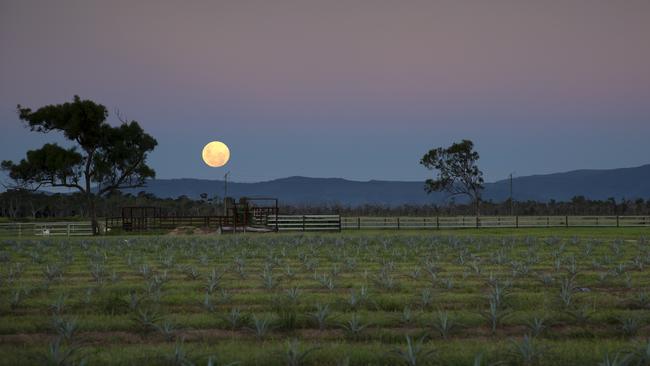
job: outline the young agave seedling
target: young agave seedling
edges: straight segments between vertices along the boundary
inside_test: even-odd
[[[298,287],[294,287],[290,288],[285,291],[287,298],[293,305],[297,305],[298,304],[300,299],[301,291]]]
[[[57,337],[53,342],[49,344],[48,348],[44,355],[41,356],[41,364],[46,365],[56,365],[65,366],[78,364],[80,365],[85,364],[84,360],[80,360],[77,364],[77,356],[79,349],[77,346],[70,345],[64,346],[61,338]]]
[[[67,298],[67,294],[60,294],[57,299],[54,303],[50,304],[50,309],[54,314],[58,315],[62,314],[65,308],[65,302]]]
[[[546,351],[543,347],[540,346],[535,343],[534,339],[527,335],[525,335],[521,341],[517,342],[513,341],[512,346],[509,352],[512,357],[518,364],[525,365],[538,365]]]
[[[310,318],[316,322],[318,326],[321,331],[326,329],[327,325],[327,321],[331,314],[330,309],[328,304],[323,305],[317,302],[315,312],[309,314]]]
[[[206,291],[205,296],[204,294],[204,299],[202,303],[203,308],[209,312],[215,311],[214,310],[215,308],[213,303],[212,298],[210,293]]]
[[[265,269],[261,275],[263,287],[267,289],[271,289],[275,288],[278,284],[278,282],[274,276],[271,270],[267,268],[268,269]]]
[[[318,347],[312,347],[301,351],[299,342],[295,339],[287,343],[285,354],[285,362],[287,366],[302,366],[306,364],[307,356],[318,349]]]
[[[561,280],[561,284],[559,298],[564,308],[569,308],[573,303],[573,295],[576,290],[576,286],[574,282],[574,277],[566,277]]]
[[[637,344],[633,350],[628,355],[631,365],[650,365],[650,340],[646,340],[645,343]]]
[[[46,285],[56,280],[58,280],[62,279],[63,273],[62,268],[57,265],[52,264],[54,265],[47,264],[43,270],[43,275],[45,279],[46,283]]]
[[[579,308],[571,310],[567,310],[567,314],[571,317],[576,325],[581,326],[586,326],[590,322],[592,317],[595,312],[595,309],[586,305]]]
[[[532,337],[536,337],[541,335],[545,330],[547,327],[545,319],[543,318],[534,317],[533,319],[529,320],[526,324],[529,330]]]
[[[494,299],[491,298],[489,301],[489,306],[488,310],[481,313],[482,316],[488,321],[491,328],[491,331],[493,335],[496,333],[496,329],[500,324],[503,319],[508,316],[510,312],[508,310],[502,309],[497,304]]]
[[[255,314],[252,317],[252,327],[245,328],[253,332],[258,340],[263,340],[272,329],[271,325],[271,321],[265,318],[258,318]]]
[[[101,264],[95,264],[91,266],[90,273],[92,277],[96,282],[99,285],[101,285],[107,276],[105,267]]]
[[[607,351],[602,361],[597,365],[602,366],[626,366],[630,365],[632,360],[630,355],[622,355],[618,352],[613,356]],[[642,363],[637,365],[643,365]]]
[[[156,325],[155,326],[156,330],[164,336],[167,341],[171,341],[175,339],[177,329],[176,325],[171,322],[172,321],[166,320],[161,323],[162,324]]]
[[[79,328],[76,319],[65,319],[59,316],[55,316],[52,322],[53,328],[58,335],[67,341],[71,342],[78,331]]]
[[[220,281],[223,276],[223,273],[218,271],[217,269],[213,269],[209,274],[207,278],[206,287],[206,291],[211,294],[217,289],[218,289],[220,285]]]
[[[183,339],[177,343],[172,354],[167,357],[167,364],[174,366],[193,366],[195,365],[191,360],[186,352],[182,347]]]
[[[432,290],[428,288],[424,288],[421,292],[420,299],[421,299],[422,307],[425,308],[429,307],[433,302],[433,294]]]
[[[456,328],[456,325],[449,315],[448,311],[438,311],[438,315],[433,325],[434,329],[439,333],[442,338],[446,340],[454,329]]]
[[[193,266],[189,266],[184,269],[185,276],[186,275],[187,280],[196,280],[200,278],[202,276],[201,275],[197,268]]]
[[[24,289],[17,289],[13,291],[13,292],[10,299],[10,306],[11,310],[15,310],[19,307],[26,297],[28,292]]]
[[[453,279],[450,277],[448,278],[441,279],[441,283],[443,287],[449,290],[450,290],[453,288],[454,284]]]
[[[355,312],[352,316],[350,320],[342,324],[341,326],[349,337],[355,339],[359,339],[363,330],[367,328],[371,324],[363,324],[359,316]]]
[[[146,308],[146,309],[141,308],[137,308],[134,312],[131,317],[132,322],[135,323],[136,327],[140,332],[144,333],[148,333],[156,329],[156,325],[162,318],[159,313],[151,309]]]
[[[409,325],[413,324],[416,320],[419,314],[415,314],[408,306],[405,306],[400,314],[399,319],[400,323],[403,325]]]
[[[416,366],[425,364],[430,362],[437,352],[435,349],[425,350],[424,347],[425,337],[420,338],[417,342],[413,342],[410,336],[406,336],[406,340],[407,344],[405,349],[396,348],[391,351],[391,354],[398,358],[401,363],[408,366]]]
[[[624,336],[629,337],[636,336],[638,332],[644,325],[638,318],[629,316],[619,319],[619,323],[620,323],[619,327]]]
[[[225,316],[223,317],[224,319],[228,324],[231,330],[236,330],[242,327],[246,322],[246,316],[242,314],[238,308],[232,308],[230,312]]]

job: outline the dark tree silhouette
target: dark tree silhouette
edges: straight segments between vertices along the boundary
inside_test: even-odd
[[[2,162],[1,169],[7,172],[18,188],[30,190],[35,190],[43,186],[50,187],[63,187],[75,189],[82,193],[86,201],[88,215],[92,221],[93,233],[98,234],[98,225],[96,211],[96,199],[115,190],[143,186],[147,178],[155,177],[155,172],[146,163],[147,154],[157,146],[157,141],[151,136],[145,133],[136,121],[127,122],[120,117],[121,125],[114,127],[107,123],[108,112],[103,105],[74,96],[74,101],[61,104],[44,106],[35,111],[18,105],[19,118],[33,131],[45,133],[55,131],[63,133],[64,137],[75,144],[72,148],[64,148],[56,144],[46,144],[40,149],[27,151],[26,158],[17,163],[6,160]]]
[[[425,183],[425,189],[427,193],[436,192],[447,192],[450,197],[459,196],[467,196],[474,202],[477,217],[480,212],[481,193],[484,187],[483,174],[477,166],[479,155],[474,149],[473,142],[469,140],[462,140],[461,142],[452,144],[450,147],[446,148],[439,147],[431,150],[422,157],[420,163],[428,169],[437,171],[437,175],[435,179],[427,179]]]

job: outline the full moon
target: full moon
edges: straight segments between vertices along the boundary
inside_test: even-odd
[[[207,144],[206,144],[202,151],[202,156],[203,160],[208,166],[213,167],[221,167],[225,165],[228,161],[230,157],[230,151],[227,145],[219,141],[213,141]]]

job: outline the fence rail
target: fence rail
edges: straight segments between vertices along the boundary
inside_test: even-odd
[[[479,216],[457,216],[453,217],[443,216],[432,217],[341,217],[341,229],[434,229],[457,228],[514,228],[569,227],[650,227],[650,216]]]
[[[90,222],[42,222],[38,223],[4,223],[0,224],[0,236],[30,237],[31,236],[77,236],[92,235],[92,226]]]
[[[342,227],[342,219],[340,215],[268,215],[267,225],[271,227],[277,227],[278,231],[340,231]]]

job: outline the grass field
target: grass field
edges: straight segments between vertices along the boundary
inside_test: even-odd
[[[90,365],[212,364],[271,365],[422,365],[491,365],[496,363],[530,365],[648,365],[650,358],[650,230],[646,229],[495,229],[409,232],[367,231],[317,235],[260,234],[211,236],[111,237],[68,239],[3,239],[0,251],[0,364],[68,365],[86,363]]]

